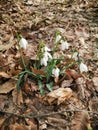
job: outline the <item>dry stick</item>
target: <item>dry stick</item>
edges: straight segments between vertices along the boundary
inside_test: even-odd
[[[58,114],[61,114],[65,112],[82,112],[86,110],[81,110],[77,109],[75,110],[63,110],[58,112],[54,112],[42,114],[37,114],[25,115],[21,115],[14,113],[0,110],[0,112],[5,114],[10,115],[16,116],[22,118],[30,118],[28,119],[37,118],[44,117]],[[98,112],[87,111],[85,112],[96,114],[98,115]]]

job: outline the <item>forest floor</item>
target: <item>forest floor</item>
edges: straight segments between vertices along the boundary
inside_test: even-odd
[[[0,129],[3,130],[98,130],[98,16],[96,17],[89,5],[86,1],[84,3],[80,1],[50,0],[1,0],[0,3]],[[88,72],[81,74],[80,73],[76,66],[71,67],[70,69],[66,70],[67,75],[53,85],[53,91],[49,92],[44,85],[44,91],[45,95],[41,96],[38,85],[36,80],[26,74],[24,76],[24,83],[21,84],[21,88],[18,94],[16,86],[18,79],[17,75],[23,71],[23,67],[20,59],[20,55],[18,49],[16,33],[20,34],[27,40],[29,44],[27,50],[22,50],[24,54],[24,58],[26,63],[31,69],[36,74],[43,71],[35,70],[32,65],[36,61],[37,47],[40,41],[44,41],[47,46],[52,49],[55,39],[55,35],[57,31],[66,39],[70,46],[71,50],[78,50],[79,54],[83,61],[88,67]],[[64,56],[69,55],[70,49],[64,52]],[[56,54],[57,56],[59,53],[59,48]],[[70,62],[68,59],[68,63]]]

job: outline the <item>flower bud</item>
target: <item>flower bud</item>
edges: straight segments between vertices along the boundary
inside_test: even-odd
[[[61,40],[61,50],[64,51],[64,50],[69,48],[69,46],[68,42],[67,42],[63,40]]]
[[[20,48],[26,49],[28,44],[27,40],[23,38],[21,38],[19,42]]]
[[[79,67],[80,69],[81,74],[83,72],[87,72],[88,70],[87,66],[83,63],[81,62]]]
[[[61,39],[62,38],[61,35],[57,35],[56,38],[55,43],[58,43]]]
[[[52,73],[56,78],[59,77],[59,72],[60,72],[59,68],[54,68],[52,71]]]
[[[78,52],[74,52],[72,56],[73,60],[74,58],[76,62],[78,59],[79,52],[78,54]]]

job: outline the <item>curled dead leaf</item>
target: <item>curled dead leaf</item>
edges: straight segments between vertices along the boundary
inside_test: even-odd
[[[69,99],[70,99],[70,98],[72,95],[72,90],[69,88],[58,88],[58,89],[51,92],[47,94],[45,98],[44,99],[46,102],[47,100],[49,104],[51,104],[55,102],[56,101],[58,105],[59,105],[65,101]]]

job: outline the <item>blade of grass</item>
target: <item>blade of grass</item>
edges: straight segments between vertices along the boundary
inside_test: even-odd
[[[38,80],[38,84],[41,96],[44,96],[44,92],[42,84],[40,80]]]

